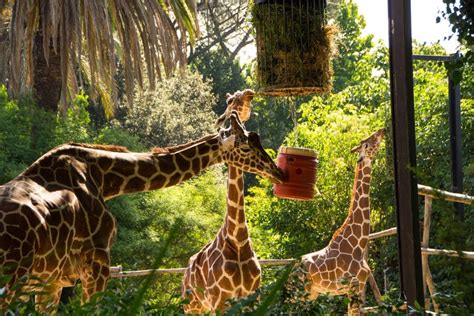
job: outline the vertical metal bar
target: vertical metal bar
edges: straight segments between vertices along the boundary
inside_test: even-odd
[[[393,137],[393,149],[396,199],[400,278],[402,298],[406,300],[409,305],[414,306],[415,302],[423,307],[423,290],[418,202],[417,189],[417,182],[415,174],[416,166],[416,152],[414,114],[413,81],[411,23],[410,0],[388,0],[389,22],[390,79],[391,91]]]
[[[449,92],[449,115],[450,137],[451,159],[452,185],[452,191],[458,193],[463,193],[463,182],[462,159],[462,147],[461,124],[460,94],[460,86],[454,82],[451,74],[450,73],[448,78]],[[457,211],[459,219],[462,221],[464,220],[464,205],[461,203],[453,203]]]

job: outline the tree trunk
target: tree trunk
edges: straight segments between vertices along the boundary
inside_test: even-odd
[[[58,45],[58,50],[56,53],[50,43],[49,60],[47,61],[44,55],[43,46],[43,37],[40,25],[40,30],[35,34],[33,53],[34,72],[33,79],[33,91],[35,100],[40,108],[54,112],[57,111],[58,105],[60,99],[62,78],[61,73],[61,68],[60,45]]]

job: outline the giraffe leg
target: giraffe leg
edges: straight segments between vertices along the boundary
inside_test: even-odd
[[[363,307],[365,302],[364,291],[370,270],[369,266],[365,264],[358,273],[356,278],[351,285],[351,290],[349,296],[350,300],[348,308],[348,315],[361,315],[360,309]]]
[[[26,296],[17,296],[17,292],[22,292],[22,289],[28,285],[27,277],[31,272],[33,264],[33,249],[31,249],[29,253],[22,257],[19,249],[15,250],[9,250],[8,255],[4,257],[1,263],[1,274],[9,277],[4,285],[3,280],[1,284],[3,292],[3,297],[0,301],[0,311],[4,311],[10,302],[17,300],[26,301],[30,298]],[[9,258],[20,258],[17,262]]]
[[[42,289],[42,293],[35,296],[36,309],[40,312],[44,314],[45,313],[51,313],[51,309],[55,309],[58,306],[62,289],[62,287],[54,283],[46,286]]]
[[[83,263],[83,269],[82,273],[80,277],[82,285],[82,303],[89,302],[91,298],[94,294],[105,290],[108,280],[110,273],[110,255],[108,251],[99,249],[92,250],[92,252]]]

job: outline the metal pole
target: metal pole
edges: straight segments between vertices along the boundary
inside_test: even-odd
[[[392,120],[393,132],[393,148],[398,234],[400,279],[402,298],[406,300],[409,305],[414,306],[415,302],[423,307],[423,288],[420,243],[419,212],[418,208],[417,183],[415,174],[416,166],[416,154],[414,112],[413,85],[410,0],[388,0],[389,16],[390,81],[391,85]]]
[[[454,82],[451,73],[448,77],[449,93],[449,115],[451,159],[452,185],[452,191],[456,193],[463,193],[463,182],[462,159],[462,147],[461,124],[460,94],[460,88],[459,84]],[[456,202],[454,205],[457,211],[459,219],[462,221],[464,220],[464,205]]]

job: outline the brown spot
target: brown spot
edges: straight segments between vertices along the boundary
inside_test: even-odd
[[[215,151],[219,150],[219,146],[217,144],[213,144],[211,147],[211,151]]]
[[[43,178],[47,182],[53,182],[55,181],[54,176],[54,169],[49,169],[41,168],[40,171],[40,173]]]
[[[57,259],[53,256],[48,256],[47,260],[46,261],[46,271],[52,271],[57,267],[58,263]]]
[[[99,168],[99,167],[95,165],[91,165],[90,170],[91,176],[98,182],[96,183],[102,184],[103,182],[103,173]],[[58,179],[58,176],[57,177]]]
[[[219,287],[218,286],[215,286],[211,287],[208,291],[209,295],[215,299],[219,297],[221,291]],[[211,284],[214,284],[215,282],[215,280],[213,280]]]
[[[353,233],[356,237],[361,236],[361,226],[356,224],[354,224],[353,226],[352,224],[352,229]]]
[[[362,232],[363,236],[368,236],[370,232],[370,224],[368,223],[364,223],[362,226]]]
[[[47,156],[39,162],[39,165],[44,168],[48,168],[52,167],[53,163],[53,156]]]
[[[200,164],[200,159],[193,159],[191,163],[192,164],[192,168],[193,172],[195,175],[199,173],[201,167]]]
[[[352,234],[352,230],[350,226],[346,226],[343,232],[342,237],[342,238],[346,239]]]
[[[88,218],[89,225],[91,230],[94,231],[96,230],[98,225],[99,225],[100,218],[98,212],[95,212],[89,211]]]
[[[235,231],[236,227],[234,223],[230,221],[227,221],[226,224],[226,229],[230,235],[233,235],[234,233],[234,229]]]
[[[145,186],[145,181],[137,177],[133,177],[135,178],[130,179],[126,185],[125,188],[125,192],[140,192],[144,190]]]
[[[369,207],[369,201],[368,197],[363,197],[359,199],[359,206],[364,209]]]
[[[348,271],[352,274],[356,274],[358,270],[359,272],[360,266],[359,261],[353,260],[352,261],[350,265]]]
[[[202,170],[208,167],[209,161],[210,161],[209,156],[206,155],[206,156],[201,157],[201,170]]]
[[[345,270],[349,267],[349,263],[352,261],[352,257],[351,254],[350,254],[342,253],[344,254],[340,254],[340,255],[338,258],[338,266]]]
[[[168,159],[164,157],[159,157],[157,158],[158,162],[158,166],[160,173],[168,174],[168,175],[173,173],[176,169],[176,168],[173,162],[168,158]]]
[[[224,276],[219,283],[220,287],[225,289],[229,289],[229,290],[233,289],[233,286],[230,279],[229,278]]]
[[[211,266],[213,266],[215,261],[221,256],[221,252],[220,254],[219,250],[215,249],[211,254],[209,257],[209,262]]]
[[[358,223],[362,223],[363,221],[362,211],[359,209],[355,211],[354,212],[353,214],[354,220],[357,224]]]
[[[150,189],[153,190],[164,187],[166,183],[166,179],[168,179],[164,176],[159,174],[160,175],[155,176],[151,181]]]
[[[227,211],[228,216],[234,219],[237,219],[237,208],[229,205],[228,204]],[[228,194],[230,194],[229,192]]]
[[[202,144],[197,147],[198,151],[198,154],[201,156],[206,154],[209,153],[210,149],[210,147],[206,144]]]
[[[239,270],[239,267],[237,263],[229,261],[226,261],[224,265],[224,270],[226,274],[227,275],[232,276],[235,272]]]
[[[257,264],[255,260],[253,260],[248,263],[248,270],[249,270],[251,274],[254,278],[260,275],[261,271],[260,267]]]
[[[58,226],[62,223],[63,219],[61,215],[61,210],[54,210],[52,211],[51,211],[50,215],[47,219],[48,224],[52,226]]]
[[[226,260],[238,260],[238,256],[236,252],[233,248],[229,246],[229,242],[227,242],[224,247],[223,251],[222,252],[225,259],[226,257]]]
[[[173,186],[179,183],[181,179],[181,174],[177,172],[171,176],[168,183],[167,184],[168,188],[170,186]]]
[[[232,278],[234,285],[236,285],[241,284],[242,278],[241,274],[239,272],[235,273],[232,277]]]
[[[335,269],[336,265],[336,259],[332,258],[331,258],[327,260],[326,261],[327,270],[330,271],[334,269]]]
[[[218,280],[222,276],[223,272],[223,260],[222,256],[218,256],[216,260],[213,264],[212,267],[215,279]]]
[[[179,169],[184,172],[188,170],[189,170],[191,165],[189,161],[178,155],[175,158],[176,164],[177,164]]]
[[[240,241],[247,240],[248,238],[248,229],[247,231],[246,227],[240,227],[237,232],[236,239]]]
[[[243,264],[242,269],[242,274],[243,284],[247,286],[244,287],[248,288],[252,285],[253,281],[253,279],[251,275],[249,269],[248,271],[248,266],[247,264]]]
[[[362,249],[360,247],[356,247],[353,251],[352,254],[353,258],[357,260],[360,260],[362,257]]]
[[[40,258],[36,260],[38,261],[37,262],[34,269],[34,270],[39,272],[44,270],[46,266],[46,262],[44,258]]]
[[[149,161],[139,161],[137,162],[138,166],[138,173],[139,175],[148,179],[156,173],[157,171],[156,167]]]
[[[348,240],[347,239],[343,239],[340,244],[339,249],[341,253],[348,253],[350,254],[352,252],[352,248]]]
[[[352,248],[353,247],[357,246],[358,242],[358,240],[355,236],[351,235],[348,239],[350,244],[351,244]]]
[[[117,195],[120,191],[120,187],[123,181],[123,178],[113,173],[107,173],[104,178],[104,195],[106,196],[110,196]]]
[[[363,183],[362,188],[363,192],[367,192],[365,193],[369,192],[369,183]]]
[[[325,272],[321,273],[321,280],[328,280],[329,278],[329,274],[326,270]]]
[[[97,161],[98,164],[100,168],[104,171],[108,171],[111,166],[113,161],[108,157],[99,157]]]
[[[371,168],[367,166],[365,167],[364,167],[363,171],[364,175],[367,175],[371,173]]]
[[[195,147],[191,147],[187,149],[179,153],[179,154],[185,156],[183,157],[192,158],[196,156],[196,154],[197,148]]]

